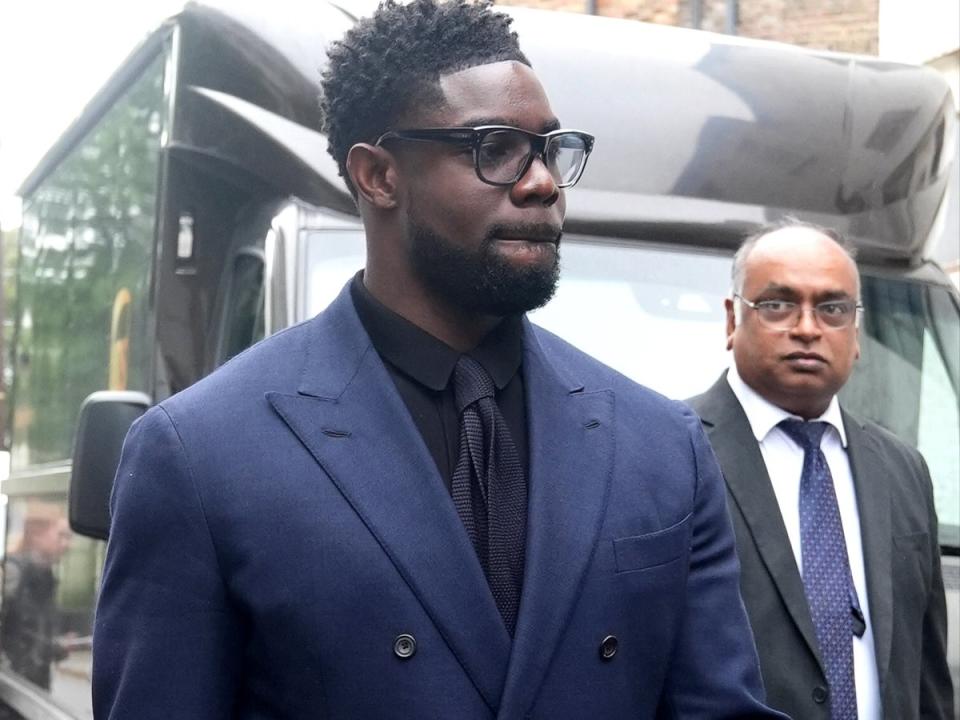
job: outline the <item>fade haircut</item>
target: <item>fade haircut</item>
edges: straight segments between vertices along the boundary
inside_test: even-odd
[[[746,263],[749,255],[760,240],[771,233],[788,228],[806,228],[819,233],[831,239],[853,260],[856,268],[856,247],[840,232],[831,228],[800,220],[793,216],[788,215],[775,222],[760,227],[744,239],[734,256],[731,274],[732,284],[732,294],[740,294],[743,290]],[[859,301],[860,287],[859,271],[857,271],[857,296]]]
[[[438,84],[441,76],[472,67],[503,61],[517,61],[530,67],[530,62],[520,50],[516,33],[510,30],[511,17],[492,11],[490,0],[471,2],[464,0],[414,0],[407,5],[391,0],[383,0],[374,14],[357,22],[340,41],[333,43],[328,54],[329,64],[322,76],[320,104],[323,129],[328,138],[328,148],[355,199],[357,195],[346,170],[346,158],[351,147],[358,142],[373,143],[385,132],[393,129],[418,107],[436,105],[444,100]]]

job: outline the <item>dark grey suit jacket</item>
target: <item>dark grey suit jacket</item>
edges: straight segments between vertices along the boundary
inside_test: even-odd
[[[952,718],[953,690],[946,659],[947,621],[931,479],[922,455],[876,424],[864,424],[843,412],[861,527],[868,596],[884,718],[903,720],[914,718]],[[725,477],[741,568],[741,590],[755,636],[769,705],[802,720],[829,719],[829,703],[825,697],[826,681],[800,576],[765,463],[746,416],[724,375],[705,393],[688,401],[702,420]]]

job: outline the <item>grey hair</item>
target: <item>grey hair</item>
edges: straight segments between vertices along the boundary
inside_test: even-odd
[[[745,268],[748,257],[759,241],[767,235],[780,230],[792,228],[804,228],[815,231],[833,240],[847,255],[853,261],[856,269],[857,248],[838,230],[802,220],[790,215],[786,215],[774,222],[760,227],[746,237],[734,255],[731,273],[731,296],[734,301],[735,318],[737,323],[741,323],[741,304],[734,295],[739,296],[743,290],[745,275]],[[860,301],[860,284],[859,269],[856,270],[857,295],[856,300]]]

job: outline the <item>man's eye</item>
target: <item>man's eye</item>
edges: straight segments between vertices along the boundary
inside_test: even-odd
[[[500,141],[490,141],[481,144],[479,152],[482,161],[495,162],[501,161],[509,156],[511,149],[507,143]]]
[[[818,312],[827,316],[839,316],[847,314],[849,311],[849,304],[844,302],[825,302],[818,305]]]
[[[771,300],[758,303],[758,306],[764,310],[773,313],[787,313],[792,311],[795,306],[795,303],[784,301]]]

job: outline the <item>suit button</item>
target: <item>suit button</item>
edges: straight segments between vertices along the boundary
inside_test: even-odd
[[[600,656],[603,661],[611,661],[616,654],[618,649],[618,641],[616,637],[612,635],[607,635],[602,641],[599,648]]]
[[[401,634],[396,637],[393,648],[394,654],[401,659],[408,659],[414,655],[416,651],[416,640],[411,634]]]
[[[812,692],[812,697],[815,702],[819,704],[823,704],[827,700],[828,696],[828,692],[826,688],[822,686],[816,686]]]

